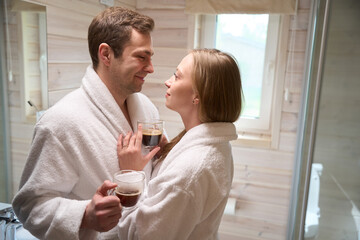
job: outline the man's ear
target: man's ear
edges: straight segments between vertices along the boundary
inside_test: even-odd
[[[99,60],[100,61],[106,66],[109,66],[110,64],[110,59],[112,50],[110,46],[109,45],[105,43],[101,43],[99,46],[98,54]]]

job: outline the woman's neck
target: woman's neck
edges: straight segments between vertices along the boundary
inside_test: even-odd
[[[188,131],[192,128],[197,126],[201,124],[202,123],[198,117],[196,116],[198,115],[191,114],[189,115],[181,115],[182,120],[185,127],[185,130]]]

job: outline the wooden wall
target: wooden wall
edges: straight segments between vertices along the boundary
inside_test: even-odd
[[[293,41],[295,47],[288,51],[288,62],[285,75],[285,88],[289,89],[290,96],[288,101],[283,100],[281,115],[279,144],[277,149],[234,146],[233,151],[235,163],[235,172],[233,188],[230,196],[236,199],[236,215],[224,215],[219,231],[221,239],[285,239],[286,234],[289,200],[295,148],[298,116],[300,105],[306,43],[309,15],[310,0],[299,0],[299,10],[297,15],[292,17],[289,28],[289,41]],[[32,0],[47,7],[49,79],[48,85],[49,99],[49,104],[52,105],[67,93],[78,87],[86,67],[90,63],[90,59],[87,48],[86,34],[87,28],[93,16],[105,8],[95,0],[62,1],[50,0]],[[153,58],[155,73],[148,77],[142,91],[158,106],[162,118],[166,121],[166,127],[170,136],[174,136],[182,127],[179,116],[164,107],[164,100],[165,90],[164,81],[169,78],[180,61],[193,46],[194,32],[194,16],[185,14],[184,9],[185,4],[184,0],[136,0],[116,1],[116,4],[133,8],[154,18],[156,23],[156,27],[153,36],[155,54]],[[13,180],[14,193],[18,187],[19,181],[31,140],[33,123],[21,122],[18,117],[19,104],[17,98],[20,80],[9,86],[10,95]],[[16,30],[12,35],[12,41],[16,41]]]

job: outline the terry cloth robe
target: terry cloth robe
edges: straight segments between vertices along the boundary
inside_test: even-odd
[[[12,203],[16,214],[27,229],[35,236],[42,239],[60,240],[83,239],[87,240],[99,238],[98,233],[91,230],[79,230],[86,206],[90,201],[97,189],[106,179],[111,180],[114,173],[119,170],[116,147],[119,134],[126,134],[135,129],[138,119],[160,118],[157,109],[146,96],[140,93],[133,94],[128,97],[127,103],[132,125],[131,127],[113,97],[91,66],[88,66],[81,87],[67,95],[52,107],[47,110],[36,125],[33,138],[32,144],[22,176],[19,190]],[[148,177],[152,168],[147,166]]]
[[[233,178],[233,162],[230,141],[237,138],[235,126],[231,123],[204,123],[189,130],[163,161],[155,167],[152,178],[149,182],[147,191],[135,209],[125,210],[118,224],[120,239],[129,240],[137,239],[148,240],[160,239],[173,240],[194,240],[217,239],[217,232],[224,209],[226,205]]]

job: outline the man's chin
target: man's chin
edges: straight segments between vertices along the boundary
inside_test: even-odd
[[[142,85],[138,87],[134,90],[134,93],[141,92],[142,89]]]

